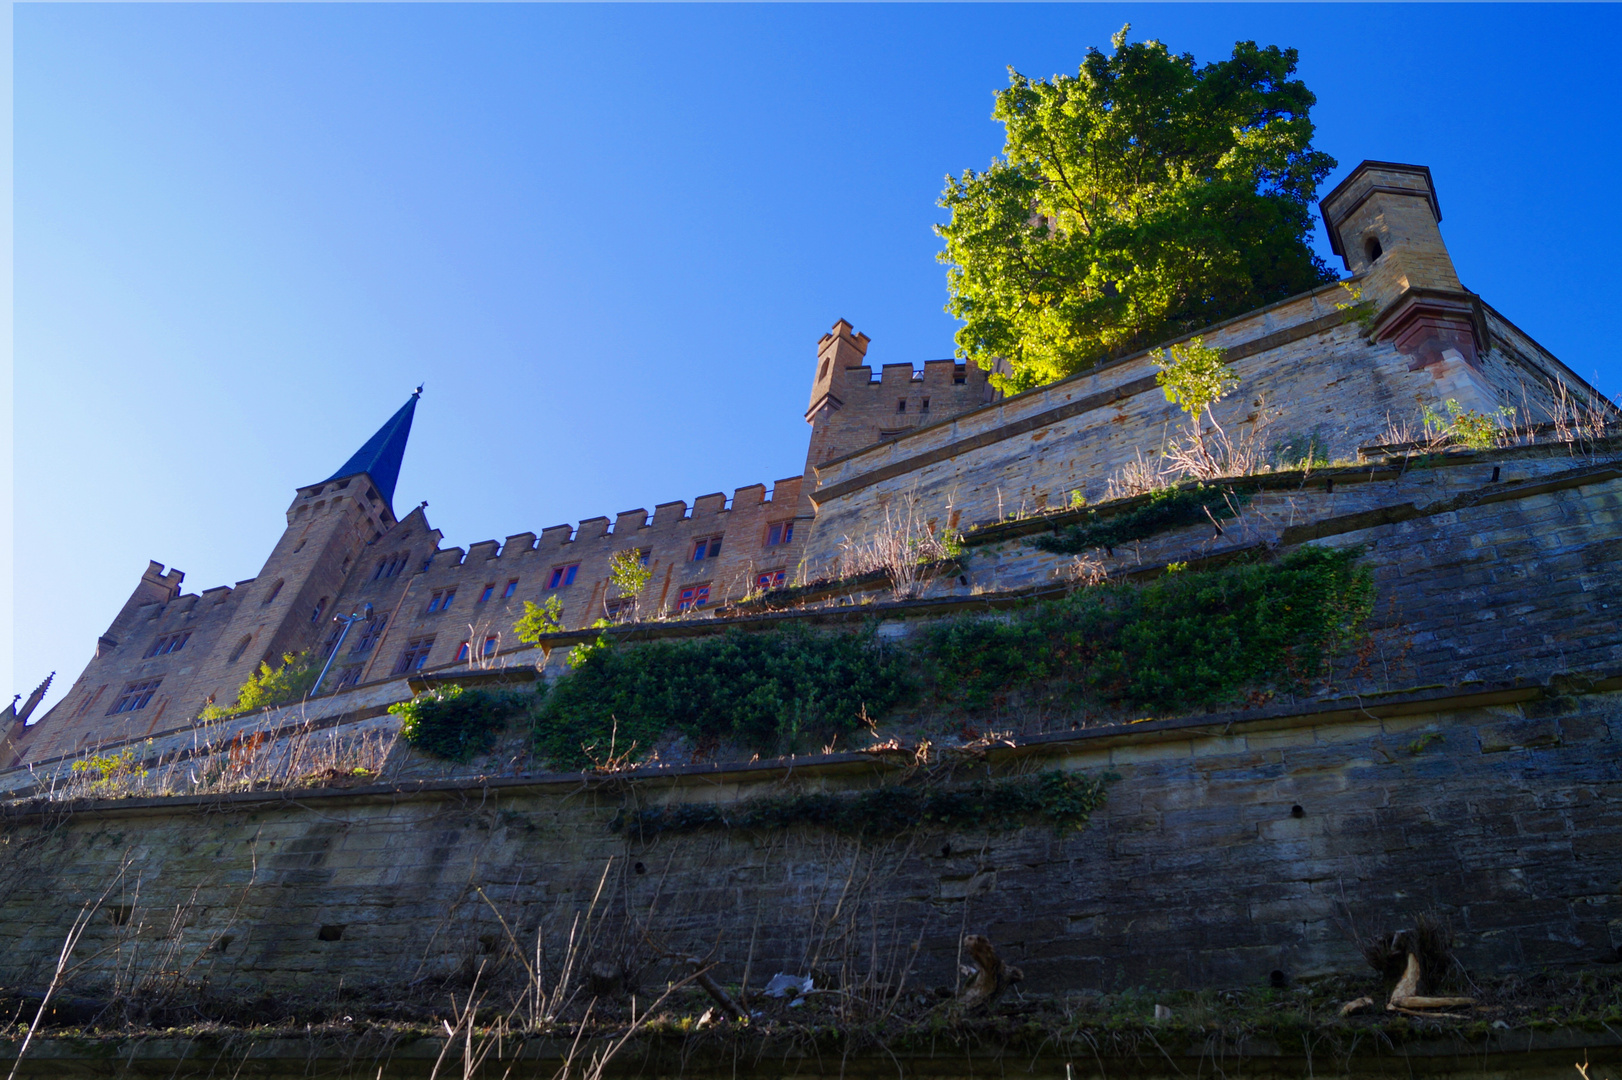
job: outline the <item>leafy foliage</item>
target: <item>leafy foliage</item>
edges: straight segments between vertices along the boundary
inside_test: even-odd
[[[1170,574],[1146,585],[1117,584],[1093,587],[1035,607],[1011,620],[984,618],[959,620],[934,628],[926,640],[930,683],[935,699],[970,708],[984,706],[1013,687],[1045,687],[1057,698],[1083,702],[1169,709],[1214,705],[1235,700],[1247,687],[1298,685],[1321,674],[1331,653],[1354,633],[1372,609],[1372,582],[1367,570],[1353,565],[1358,552],[1305,547],[1278,561]]]
[[[1040,550],[1063,554],[1075,554],[1099,548],[1112,548],[1162,532],[1202,522],[1219,522],[1232,517],[1251,496],[1251,491],[1225,486],[1198,484],[1192,487],[1169,487],[1150,492],[1144,505],[1099,521],[1097,511],[1091,511],[1085,523],[1072,525],[1058,533],[1034,537],[1029,543]]]
[[[139,766],[136,752],[133,747],[127,747],[117,754],[103,755],[99,754],[73,762],[70,771],[76,777],[82,776],[88,781],[86,793],[93,796],[118,794],[126,783],[144,771]],[[145,746],[150,749],[151,743],[150,739]]]
[[[620,595],[634,597],[646,587],[651,578],[652,569],[644,563],[642,554],[639,550],[629,549],[618,553],[611,558],[609,565],[609,579]]]
[[[936,229],[945,242],[951,313],[965,322],[956,335],[959,354],[992,371],[1003,358],[1013,370],[991,376],[1000,389],[1017,391],[1054,380],[1116,355],[1219,321],[1334,278],[1308,245],[1315,189],[1336,163],[1311,145],[1313,94],[1295,78],[1297,51],[1239,41],[1228,59],[1199,67],[1191,54],[1173,55],[1160,42],[1127,43],[1128,26],[1112,38],[1113,55],[1090,49],[1077,75],[1038,80],[1010,71],[1010,87],[998,94],[993,116],[1005,126],[1004,155],[983,172],[950,178],[940,202],[952,219]]]
[[[524,603],[524,613],[513,628],[522,642],[536,644],[542,635],[562,631],[562,605],[560,597],[554,596],[547,599],[544,605],[538,605],[528,599]]]
[[[1172,345],[1169,350],[1157,349],[1150,354],[1157,367],[1156,384],[1162,388],[1167,400],[1177,405],[1197,422],[1199,415],[1238,386],[1239,380],[1222,359],[1223,350],[1204,346],[1202,337],[1194,337],[1188,343]]]
[[[268,662],[262,661],[259,667],[239,689],[235,703],[229,706],[210,705],[201,710],[200,719],[213,720],[256,710],[273,707],[301,699],[313,690],[319,669],[310,654],[302,652],[297,654],[283,654],[283,664],[273,669]]]
[[[718,636],[686,641],[655,641],[632,648],[595,649],[557,681],[540,710],[537,732],[538,749],[553,763],[563,767],[586,765],[613,745],[622,749],[635,743],[645,754],[667,731],[678,731],[702,746],[730,738],[763,753],[787,752],[806,745],[820,746],[859,729],[868,715],[878,716],[906,698],[913,684],[902,653],[877,641],[871,630],[855,634],[815,634],[800,627],[777,632],[749,633],[735,629]]]
[[[736,804],[680,803],[621,813],[610,824],[610,829],[633,833],[641,840],[663,833],[682,833],[709,829],[778,830],[799,826],[821,827],[846,835],[890,836],[919,827],[1014,829],[1034,819],[1044,820],[1060,831],[1080,831],[1105,800],[1107,782],[1117,777],[1109,772],[1099,779],[1052,770],[1038,775],[990,780],[971,785],[940,787],[901,785],[880,787],[853,795],[814,793],[781,798],[759,798]]]
[[[465,762],[492,749],[500,732],[511,720],[527,711],[534,703],[534,694],[451,685],[434,688],[407,701],[392,704],[387,711],[401,718],[400,733],[408,744],[434,757],[457,762]]]
[[[1422,414],[1426,435],[1433,440],[1448,438],[1470,449],[1483,450],[1496,446],[1499,439],[1513,422],[1515,410],[1509,407],[1500,407],[1490,414],[1466,408],[1453,398],[1443,403],[1449,417],[1445,420],[1437,410],[1428,405],[1423,408]]]

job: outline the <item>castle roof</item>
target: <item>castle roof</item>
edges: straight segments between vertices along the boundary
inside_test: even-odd
[[[422,391],[420,385],[404,405],[342,466],[323,483],[365,473],[370,477],[385,503],[392,507],[392,500],[416,405]]]

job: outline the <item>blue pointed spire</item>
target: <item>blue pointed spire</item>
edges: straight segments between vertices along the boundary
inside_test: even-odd
[[[407,401],[348,461],[323,483],[364,473],[369,475],[385,503],[392,506],[392,499],[411,426],[415,408],[422,391],[420,385]]]

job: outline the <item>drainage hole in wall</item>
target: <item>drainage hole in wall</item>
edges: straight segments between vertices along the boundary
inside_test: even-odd
[[[1290,813],[1292,817],[1297,818],[1303,817],[1305,812],[1301,805],[1292,805]]]
[[[634,864],[634,873],[639,874],[646,874],[646,868],[643,862],[638,862]]]
[[[221,953],[225,953],[234,939],[234,935],[226,934],[217,939],[212,946],[213,949]]]
[[[1280,989],[1287,987],[1288,983],[1288,979],[1284,971],[1276,969],[1270,973],[1269,981],[1271,988]]]
[[[122,926],[127,924],[133,912],[133,905],[117,905],[106,908],[106,916],[113,926]]]
[[[947,843],[940,848],[940,853],[943,858],[949,858],[951,855],[951,845]]]
[[[324,925],[319,928],[318,935],[318,939],[322,941],[336,941],[341,940],[347,924],[339,924],[337,925]]]

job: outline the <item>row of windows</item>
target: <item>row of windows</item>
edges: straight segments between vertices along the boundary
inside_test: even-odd
[[[148,658],[179,651],[183,648],[191,635],[191,632],[180,632],[159,637],[153,645],[144,656]]]

